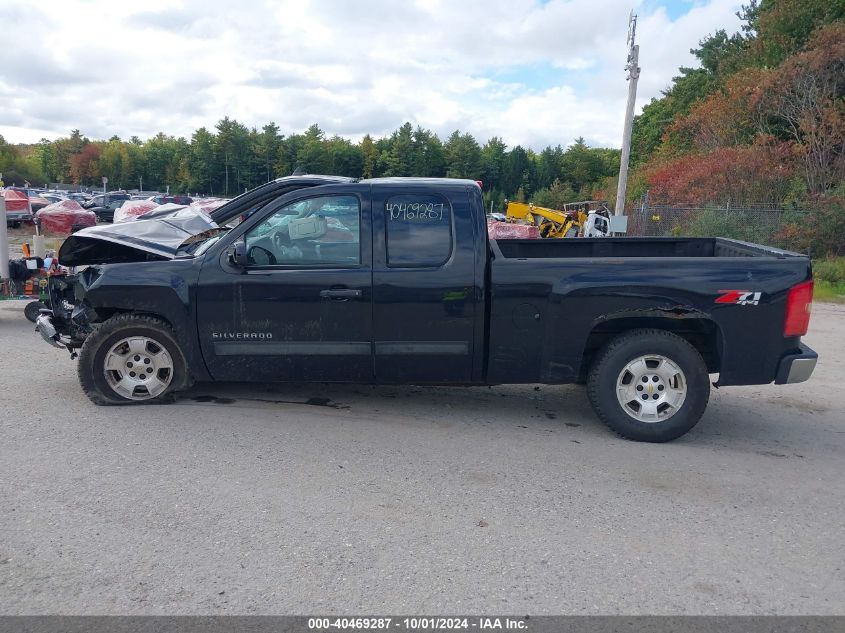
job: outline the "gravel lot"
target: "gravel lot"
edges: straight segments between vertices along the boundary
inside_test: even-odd
[[[844,614],[845,603],[845,306],[817,305],[807,342],[823,355],[813,379],[804,385],[728,388],[714,392],[702,422],[688,436],[668,445],[637,444],[616,438],[596,420],[580,387],[404,388],[200,385],[173,405],[101,409],[90,404],[77,385],[74,361],[41,342],[22,314],[23,301],[0,303],[2,389],[0,396],[0,612],[98,614],[409,613]]]

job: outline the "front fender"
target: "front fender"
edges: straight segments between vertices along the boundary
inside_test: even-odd
[[[81,300],[95,310],[102,321],[115,314],[128,312],[158,316],[168,322],[174,330],[192,374],[198,380],[208,380],[209,377],[200,353],[196,331],[196,312],[193,300],[200,266],[200,262],[192,259],[116,264],[90,267],[80,274]]]

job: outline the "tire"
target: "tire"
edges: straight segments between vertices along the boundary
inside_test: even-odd
[[[189,385],[190,381],[185,360],[172,329],[167,323],[153,316],[121,314],[107,320],[86,338],[79,355],[78,376],[84,392],[92,402],[98,405],[150,404],[172,401],[172,393]],[[114,369],[107,371],[107,360]]]
[[[28,302],[24,309],[24,314],[26,318],[30,321],[34,323],[40,314],[40,310],[47,307],[44,303],[38,300]]]
[[[592,406],[599,418],[621,437],[632,440],[657,443],[671,441],[685,434],[698,423],[709,401],[710,385],[706,364],[697,350],[686,340],[667,331],[654,329],[639,329],[627,332],[611,340],[598,353],[591,367],[587,382],[587,393]]]

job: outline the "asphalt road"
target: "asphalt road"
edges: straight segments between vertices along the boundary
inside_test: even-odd
[[[661,446],[621,441],[597,422],[580,387],[404,388],[200,385],[174,405],[97,409],[84,398],[67,354],[43,344],[22,316],[22,302],[0,304],[0,408],[0,612],[99,614],[409,613],[844,614],[845,603],[845,306],[816,305],[808,342],[823,355],[813,379],[805,384],[716,390],[702,422],[686,438]]]

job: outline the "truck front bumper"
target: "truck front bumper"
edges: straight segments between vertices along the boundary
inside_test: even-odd
[[[775,380],[775,384],[788,384],[804,382],[809,379],[813,372],[817,363],[818,358],[818,354],[809,347],[802,343],[800,344],[801,352],[789,354],[781,358],[778,368]]]
[[[42,312],[36,320],[36,330],[46,342],[55,347],[64,349],[66,346],[61,343],[60,338],[52,321],[52,315],[48,313]]]

